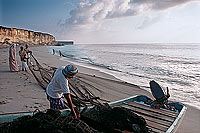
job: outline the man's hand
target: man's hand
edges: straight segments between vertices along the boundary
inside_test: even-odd
[[[73,117],[76,118],[77,118],[77,117],[76,113],[72,111],[73,113]]]
[[[80,119],[80,114],[77,114],[77,118]]]
[[[64,95],[68,102],[70,108],[72,112],[74,118],[80,118],[80,116],[77,117],[77,115],[74,109],[72,102],[70,93],[66,94],[64,94]]]

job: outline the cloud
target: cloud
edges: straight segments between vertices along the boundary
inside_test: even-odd
[[[58,26],[60,24],[63,38],[68,37],[74,37],[74,35],[86,35],[86,33],[94,34],[94,33],[102,30],[102,26],[105,22],[109,22],[106,20],[114,20],[120,18],[133,16],[142,15],[147,12],[150,11],[159,11],[167,9],[173,7],[192,1],[193,0],[81,0],[74,9],[70,11],[69,16],[71,16],[67,18],[58,22]],[[148,16],[143,18],[143,21],[135,28],[142,29],[152,24],[157,22],[159,19],[159,17],[154,17],[146,15]]]
[[[147,11],[156,10],[162,10],[182,4],[193,0],[95,0],[91,1],[89,0],[85,0],[78,3],[77,8],[76,8],[70,12],[70,17],[65,20],[65,24],[70,25],[81,25],[97,23],[100,21],[103,21],[107,19],[112,19],[122,17],[133,16],[141,14]]]
[[[153,16],[147,15],[146,17],[145,15],[141,21],[141,23],[140,23],[135,27],[138,29],[143,29],[153,24],[159,22],[157,21],[161,20],[162,16],[161,15]]]

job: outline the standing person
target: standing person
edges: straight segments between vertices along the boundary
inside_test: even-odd
[[[62,56],[62,54],[60,50],[59,51],[60,56]]]
[[[54,75],[51,81],[48,85],[46,89],[47,97],[50,103],[50,108],[51,108],[55,109],[60,110],[65,108],[64,103],[64,97],[66,98],[69,106],[71,110],[74,117],[77,118],[77,115],[74,109],[71,98],[70,91],[68,83],[68,81],[71,77],[72,79],[74,75],[78,73],[78,70],[74,65],[70,64],[71,65],[63,66],[59,67],[54,74]]]
[[[27,72],[28,67],[26,62],[27,60],[27,58],[26,51],[25,51],[23,46],[21,46],[20,49],[19,54],[22,64],[22,71],[26,71]]]
[[[28,44],[26,44],[25,47],[25,49],[24,49],[26,53],[27,57],[27,65],[29,62],[29,60],[32,54],[32,52],[29,48]]]
[[[12,43],[10,46],[9,51],[9,63],[10,71],[15,72],[19,71],[18,65],[16,59],[16,44]]]

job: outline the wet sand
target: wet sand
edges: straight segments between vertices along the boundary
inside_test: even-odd
[[[9,72],[8,61],[8,48],[0,48],[0,96],[1,94],[0,103],[0,113],[7,113],[23,111],[33,111],[36,109],[44,110],[48,108],[49,104],[46,98],[45,91],[39,86],[31,73],[27,73],[22,71],[18,72]],[[85,80],[90,81],[90,83],[98,87],[98,89],[102,91],[94,93],[97,95],[106,100],[113,101],[117,100],[138,94],[146,95],[152,98],[152,95],[148,92],[139,88],[138,86],[132,84],[128,84],[124,82],[119,80],[112,76],[101,72],[97,70],[89,69],[84,67],[78,66],[79,71],[79,75]],[[200,110],[189,106],[187,106],[188,108],[184,118],[177,131],[177,132],[182,133],[196,133],[200,132]],[[70,64],[68,62],[59,60],[60,57],[48,53],[48,49],[44,45],[39,47],[30,47],[34,55],[37,58],[41,65],[46,66],[58,67],[62,65]],[[18,55],[17,56],[18,64],[21,65]]]

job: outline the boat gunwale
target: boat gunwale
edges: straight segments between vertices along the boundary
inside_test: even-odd
[[[175,131],[177,127],[176,126],[178,126],[180,124],[180,121],[182,120],[184,115],[184,116],[187,109],[187,107],[183,105],[183,108],[181,109],[181,111],[171,126],[168,128],[168,130],[166,131],[166,133],[176,132]],[[179,123],[178,123],[179,122]],[[177,124],[178,124],[178,125]]]
[[[170,126],[166,132],[167,133],[175,132],[177,128],[180,123],[181,119],[182,120],[185,113],[187,109],[187,107],[183,104],[181,102],[182,108],[180,112],[178,112],[178,116],[176,118]],[[112,102],[108,103],[109,105],[114,106],[120,105],[129,101],[133,100],[132,102],[137,102],[135,103],[141,104],[147,106],[151,107],[149,106],[151,105],[144,104],[146,103],[134,101],[134,98],[138,97],[139,96],[145,96],[143,95],[136,95],[134,96],[133,96],[119,100]],[[171,112],[175,112],[173,111],[161,108],[159,109]],[[116,104],[118,105],[115,105]]]
[[[176,118],[167,130],[166,133],[168,133],[175,132],[175,131],[180,123],[181,119],[182,120],[185,113],[187,109],[187,108],[184,104],[180,103],[179,103],[182,107],[181,111],[179,112],[177,117]],[[138,99],[135,99],[139,96],[145,96],[143,95],[135,95],[127,98],[126,98],[111,102],[108,103],[108,105],[110,105],[112,107],[124,104],[128,102],[136,102],[136,103],[144,105],[149,107],[151,106],[146,104],[142,102],[133,101]],[[8,118],[8,121],[5,120],[1,121],[0,122],[1,123],[13,121],[13,120],[21,116],[22,118],[22,116],[31,115],[35,115],[33,114],[37,112],[35,111],[33,112],[24,112],[10,113],[0,114],[1,119],[2,118],[6,117],[10,117],[15,116],[16,118]],[[71,109],[62,109],[64,110],[60,110],[62,114],[66,114],[70,112]],[[167,111],[175,113],[174,112],[174,111],[169,110],[161,108],[159,109]],[[93,105],[94,106],[90,106],[86,109],[89,110],[91,109],[95,106]]]

